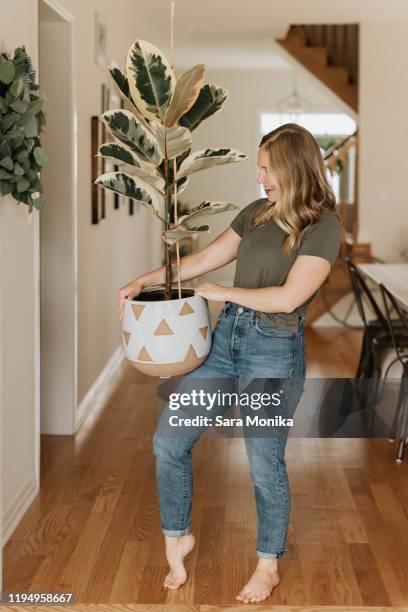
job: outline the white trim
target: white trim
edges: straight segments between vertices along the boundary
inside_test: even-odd
[[[122,366],[126,363],[123,345],[120,345],[113,354],[96,380],[84,397],[78,407],[75,425],[75,435],[90,414],[98,409],[107,399],[110,388],[113,384],[120,376],[122,372]]]
[[[2,409],[2,418],[4,414],[4,404],[3,391],[4,387],[3,382],[3,348],[2,339],[4,336],[2,322],[3,318],[2,311],[3,307],[2,303],[3,283],[3,274],[2,276],[3,264],[3,218],[4,198],[2,195],[0,198],[0,405]],[[3,559],[4,535],[3,501],[3,488],[1,485],[0,490],[0,573],[0,589],[2,588],[3,582]],[[2,449],[0,456],[0,471],[3,483],[4,460],[3,437],[3,420],[0,430],[0,445]]]
[[[35,476],[38,488],[40,484],[40,463],[41,441],[41,347],[40,338],[41,334],[40,325],[40,221],[39,217],[40,211],[33,209],[31,214],[34,215],[33,236],[33,263],[34,315],[34,428]]]
[[[70,29],[71,61],[71,112],[72,156],[72,235],[73,257],[73,297],[74,319],[74,395],[74,424],[75,422],[75,416],[78,404],[78,315],[79,311],[78,306],[78,188],[78,123],[76,77],[75,79],[76,67],[75,26],[73,22]]]
[[[72,421],[74,425],[78,401],[78,134],[77,107],[75,29],[75,16],[70,12],[57,0],[40,0],[69,24],[70,28],[70,47],[71,57],[70,74],[71,96],[70,107],[71,137],[71,162],[72,166],[71,181],[72,225],[72,234],[71,241],[73,262],[73,296],[74,336],[73,393],[74,403],[72,407]],[[38,405],[35,410],[36,436],[36,471],[39,480],[40,460],[41,414],[40,391],[40,341],[38,337],[38,343],[36,343],[35,354],[36,367],[38,367],[38,392],[36,391],[38,398]],[[40,276],[40,253],[39,220],[38,221],[38,243],[35,248],[34,257],[36,266],[35,270]],[[40,286],[38,281],[38,290],[35,294],[35,301],[38,306],[38,334],[40,338]],[[40,25],[37,21],[37,32]],[[40,45],[40,40],[38,36],[38,45]]]
[[[39,492],[39,483],[36,475],[34,472],[27,480],[10,504],[3,516],[3,538],[2,543],[4,548],[4,546],[16,528],[31,504]]]
[[[34,470],[36,482],[36,488],[39,489],[40,483],[40,478],[41,426],[40,422],[41,412],[41,351],[40,338],[41,334],[40,317],[40,216],[40,212],[34,207],[31,214],[33,218],[33,282],[33,317],[34,367],[34,442]],[[38,7],[35,15],[36,19],[35,30],[37,34],[37,78],[39,83],[39,39],[38,34],[39,30]]]
[[[68,11],[58,0],[40,0],[42,1],[46,4],[54,11],[63,19],[66,21],[70,22],[74,22],[75,18],[73,14]]]

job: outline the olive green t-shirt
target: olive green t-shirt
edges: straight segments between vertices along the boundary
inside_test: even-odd
[[[319,220],[307,229],[300,244],[294,247],[288,255],[284,255],[282,249],[284,241],[287,235],[272,218],[263,225],[251,230],[250,225],[251,218],[256,208],[266,202],[268,198],[262,198],[249,204],[240,211],[233,220],[230,225],[238,235],[242,237],[238,247],[234,283],[234,287],[249,288],[258,288],[276,286],[282,286],[285,282],[289,272],[298,255],[311,255],[325,258],[333,266],[338,256],[342,233],[341,222],[335,213],[330,211],[323,213]],[[297,332],[300,315],[305,316],[307,306],[313,299],[317,291],[311,297],[294,311],[290,313],[266,313],[258,311],[259,316],[275,327]]]

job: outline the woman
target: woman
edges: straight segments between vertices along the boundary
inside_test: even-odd
[[[208,282],[196,288],[195,293],[209,300],[226,302],[215,327],[212,348],[206,360],[195,370],[185,375],[178,390],[186,389],[193,379],[200,379],[214,389],[216,382],[265,378],[287,382],[292,394],[288,410],[292,415],[302,391],[294,382],[305,378],[305,359],[303,325],[306,308],[328,275],[337,258],[342,236],[341,223],[335,211],[335,197],[328,183],[319,146],[311,134],[297,124],[285,124],[261,138],[258,156],[259,175],[257,182],[263,185],[267,197],[252,202],[240,211],[226,230],[203,250],[181,259],[181,279],[185,281],[221,267],[237,259],[234,286],[227,287]],[[258,602],[268,597],[279,581],[278,561],[286,552],[286,538],[290,508],[290,495],[284,457],[288,428],[276,435],[257,437],[245,436],[245,442],[254,484],[258,519],[257,568],[235,599],[244,602]],[[192,495],[192,468],[191,449],[206,427],[188,428],[180,438],[165,434],[164,424],[170,419],[168,404],[161,416],[154,440],[161,521],[170,571],[164,582],[165,588],[176,589],[187,580],[183,559],[194,548],[194,537],[190,530]],[[141,289],[164,281],[164,267],[137,278],[119,291],[119,316],[123,317],[123,299],[137,296]],[[229,405],[213,407],[212,416],[225,414]]]

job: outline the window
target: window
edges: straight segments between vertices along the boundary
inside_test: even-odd
[[[310,113],[298,115],[294,121],[293,115],[276,113],[263,113],[261,117],[261,131],[262,135],[286,123],[295,122],[307,129],[316,137],[338,136],[342,138],[352,134],[356,131],[356,124],[354,120],[346,114],[340,113]]]

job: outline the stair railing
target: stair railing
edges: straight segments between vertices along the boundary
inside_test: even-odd
[[[348,240],[354,244],[357,242],[358,230],[358,154],[358,131],[338,143],[328,150],[324,158],[325,165],[331,174],[337,174],[340,180],[339,187],[339,199],[337,203],[338,211],[343,221]]]

